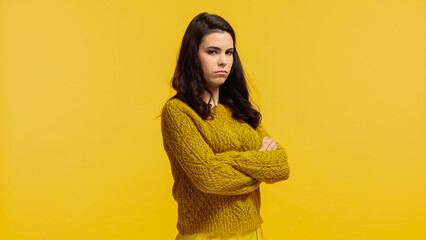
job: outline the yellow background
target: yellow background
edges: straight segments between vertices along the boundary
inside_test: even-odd
[[[172,93],[169,82],[173,72],[181,39],[190,20],[202,11],[219,14],[229,21],[237,32],[237,46],[252,87],[254,101],[260,106],[266,128],[277,141],[286,148],[291,166],[290,180],[271,185],[261,184],[263,227],[266,239],[426,239],[426,2],[421,0],[287,1],[173,1],[3,0],[2,10],[1,95],[1,170],[1,240],[59,240],[174,239],[176,234],[177,206],[171,195],[172,181],[169,163],[163,148],[158,115],[163,104]]]

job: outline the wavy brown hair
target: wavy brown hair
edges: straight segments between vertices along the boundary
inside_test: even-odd
[[[241,120],[249,124],[252,128],[256,129],[261,119],[261,113],[254,108],[249,99],[249,91],[244,71],[237,51],[235,47],[236,40],[234,31],[228,22],[218,15],[210,14],[204,12],[196,16],[190,23],[186,30],[182,41],[177,63],[171,85],[177,92],[171,99],[176,98],[180,99],[188,105],[204,120],[211,115],[211,104],[205,103],[202,98],[203,91],[207,91],[210,95],[210,101],[214,96],[207,86],[204,80],[200,61],[198,55],[199,47],[204,35],[214,32],[228,32],[232,37],[234,45],[233,58],[233,64],[230,72],[225,82],[219,88],[219,103],[228,106],[232,111],[232,116],[236,119]]]

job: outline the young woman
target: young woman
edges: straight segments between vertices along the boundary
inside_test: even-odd
[[[161,123],[164,147],[169,158],[174,179],[173,196],[178,204],[178,221],[177,226],[179,233],[175,239],[263,239],[261,228],[262,220],[260,213],[260,195],[259,186],[261,182],[272,183],[286,179],[290,176],[286,151],[269,136],[261,122],[261,115],[251,104],[245,75],[235,45],[235,33],[229,23],[219,16],[202,12],[192,20],[184,35],[174,75],[171,82],[176,94],[163,105]]]

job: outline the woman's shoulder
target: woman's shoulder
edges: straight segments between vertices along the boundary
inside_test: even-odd
[[[186,103],[181,100],[177,98],[171,98],[165,102],[163,106],[163,110],[165,109],[176,108],[180,108],[189,107]]]
[[[163,106],[162,109],[162,116],[166,115],[174,115],[179,114],[179,115],[183,113],[189,114],[192,110],[186,103],[181,100],[177,98],[172,98],[168,100],[167,101]]]

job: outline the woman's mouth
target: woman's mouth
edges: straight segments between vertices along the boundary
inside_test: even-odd
[[[227,75],[227,71],[216,71],[215,74],[222,75]]]

